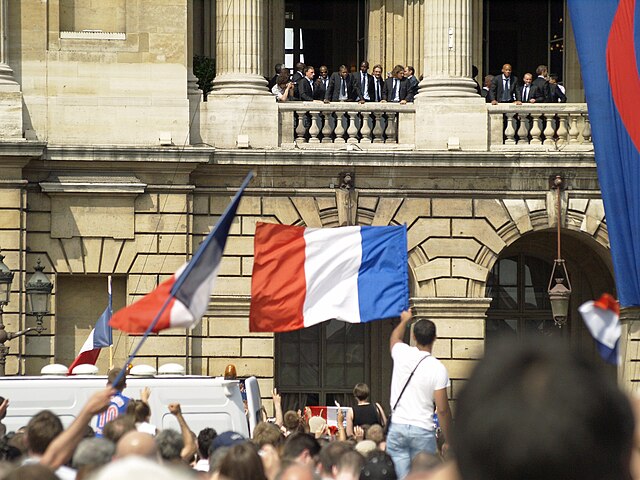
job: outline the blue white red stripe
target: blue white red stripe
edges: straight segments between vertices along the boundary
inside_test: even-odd
[[[405,226],[375,227],[361,226],[320,229],[261,223],[257,223],[254,241],[254,264],[252,278],[252,294],[250,314],[250,330],[279,332],[290,331],[314,325],[327,320],[336,319],[352,323],[362,323],[380,319],[398,317],[408,306],[407,230]]]
[[[619,306],[617,301],[609,294],[605,294],[595,301],[589,301],[581,305],[579,310],[587,327],[595,340],[599,352],[603,359],[609,363],[614,364],[619,364],[619,341],[621,334],[621,328],[619,320]]]

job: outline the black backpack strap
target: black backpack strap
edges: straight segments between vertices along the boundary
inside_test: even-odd
[[[405,384],[401,391],[395,404],[393,407],[391,412],[395,411],[396,408],[398,404],[412,377],[420,364],[424,360],[428,357],[432,355],[430,353],[421,358],[412,371]]]

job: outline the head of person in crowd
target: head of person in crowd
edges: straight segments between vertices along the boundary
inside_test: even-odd
[[[393,462],[390,456],[385,452],[379,450],[375,450],[368,454],[364,465],[360,473],[360,480],[397,480],[397,476]]]
[[[369,453],[377,449],[377,444],[372,440],[366,439],[358,442],[355,446],[355,450],[364,457],[367,457]]]
[[[135,429],[124,434],[117,443],[115,457],[118,458],[123,458],[131,455],[144,457],[156,461],[159,459],[158,454],[158,448],[153,436],[144,432],[139,432]]]
[[[51,442],[63,431],[63,426],[58,416],[48,410],[43,410],[32,417],[28,423],[26,433],[26,443],[28,450],[29,456],[42,456]]]
[[[181,452],[184,447],[184,441],[182,435],[178,431],[171,429],[164,429],[156,435],[155,439],[160,457],[164,462],[175,463],[182,463]]]
[[[129,457],[117,460],[110,463],[103,468],[99,470],[91,480],[107,480],[124,479],[147,480],[193,480],[194,476],[182,469],[160,464],[149,459],[137,456],[129,456]]]
[[[118,381],[116,385],[114,383],[120,374],[122,370],[121,368],[114,368],[109,371],[107,379],[107,385],[112,387],[121,392],[126,388],[126,371]]]
[[[525,73],[523,76],[523,81],[525,85],[529,85],[532,83],[533,77],[531,73]]]
[[[427,347],[432,345],[436,339],[436,327],[434,323],[430,320],[426,319],[420,319],[413,325],[412,335],[419,346]]]
[[[237,480],[267,480],[262,461],[258,453],[257,447],[250,442],[244,442],[230,447],[228,452],[222,460],[218,471],[221,478]]]
[[[549,83],[553,84],[557,84],[558,82],[558,75],[554,73],[550,73],[552,74],[549,74]]]
[[[365,61],[362,61],[360,64],[360,72],[365,73],[367,73],[369,69],[369,62]]]
[[[135,425],[135,421],[133,417],[129,415],[122,415],[106,423],[106,424],[103,430],[103,437],[111,441],[115,444],[117,444],[124,434],[136,429]]]
[[[145,401],[141,400],[131,399],[127,406],[127,415],[131,415],[134,419],[135,422],[148,422],[151,416],[151,411],[149,405]]]
[[[382,79],[382,75],[383,69],[381,65],[380,64],[376,64],[373,68],[372,73],[372,75],[378,79]]]
[[[374,424],[367,429],[365,433],[365,439],[372,440],[378,445],[385,441],[384,428],[378,424]]]
[[[305,65],[303,62],[297,62],[295,66],[295,70],[302,73],[304,71]]]
[[[77,470],[76,480],[80,480],[88,477],[99,468],[111,461],[115,453],[115,444],[107,439],[93,437],[95,438],[87,438],[81,441],[75,451],[72,458],[72,467]]]
[[[212,474],[218,473],[221,464],[223,459],[224,459],[230,448],[231,447],[226,447],[222,446],[214,450],[210,450],[209,459],[209,473]]]
[[[197,437],[198,452],[201,459],[209,459],[209,452],[211,444],[217,435],[217,433],[215,429],[207,427],[200,431]]]
[[[453,435],[453,445],[459,470],[463,478],[477,480],[530,479],[599,480],[630,479],[630,461],[633,443],[634,419],[629,400],[619,389],[614,380],[595,364],[571,350],[567,344],[546,337],[522,342],[501,342],[493,346],[478,365],[458,397]]]
[[[352,447],[349,443],[340,441],[335,441],[327,444],[321,448],[318,457],[318,468],[322,477],[333,477],[335,474],[335,468],[341,456],[348,452],[353,451]]]
[[[476,65],[472,65],[472,78],[474,78],[474,79],[478,76],[479,72],[478,67]]]
[[[280,430],[275,424],[268,422],[261,422],[256,425],[253,432],[252,441],[260,448],[266,444],[270,444],[277,448],[284,442],[284,436]]]
[[[493,80],[494,76],[490,74],[484,77],[484,88],[485,86],[488,90],[490,88],[492,80]]]
[[[349,75],[349,71],[345,65],[340,65],[339,70],[339,74],[342,78],[346,79]]]
[[[365,458],[358,452],[351,450],[342,454],[335,465],[333,471],[334,475],[333,476],[342,480],[358,480],[359,478],[360,472],[365,462]]]
[[[443,462],[441,458],[438,456],[429,452],[423,451],[417,453],[411,461],[411,465],[410,474],[419,474],[427,472],[432,472],[441,466]]]
[[[536,75],[539,76],[544,77],[546,78],[548,74],[548,67],[545,65],[539,65],[536,69]]]
[[[304,70],[303,73],[306,78],[311,81],[313,80],[315,74],[315,70],[313,66],[309,65],[307,65]]]
[[[320,446],[317,440],[312,435],[305,433],[294,433],[288,437],[284,443],[281,454],[282,459],[294,461],[304,465],[310,466],[314,469],[320,449]]]
[[[287,431],[287,432],[291,433],[300,432],[304,433],[304,427],[302,419],[298,413],[292,410],[287,410],[283,416],[283,425]]]
[[[354,386],[353,393],[354,397],[360,402],[368,401],[370,394],[370,390],[367,384],[363,383],[359,383]]]
[[[281,88],[285,88],[286,86],[290,81],[290,72],[288,68],[284,67],[281,70],[281,71],[276,80],[276,84]]]
[[[3,480],[59,480],[59,477],[50,469],[43,465],[37,463],[35,464],[28,464],[20,466],[11,471],[6,476],[2,476]]]
[[[391,73],[391,77],[394,78],[400,79],[400,80],[404,78],[404,67],[401,65],[396,65],[393,69]]]
[[[21,457],[23,452],[19,449],[11,444],[11,436],[7,435],[0,438],[0,461],[6,461],[11,462],[16,460]]]
[[[311,467],[292,461],[283,461],[280,470],[276,475],[275,480],[317,480]]]
[[[415,72],[414,67],[410,66],[406,66],[404,69],[404,77],[409,78],[415,74]]]
[[[277,63],[274,68],[276,76],[277,75],[279,75],[283,66],[283,64],[281,63]]]
[[[512,67],[510,64],[506,63],[507,64],[504,64],[501,71],[505,78],[509,78],[511,75],[512,71]]]
[[[325,65],[321,65],[319,68],[319,77],[323,78],[327,78],[328,76],[328,67]]]
[[[19,431],[15,433],[10,432],[4,437],[7,441],[8,445],[15,448],[19,451],[21,456],[27,454],[26,437],[26,426],[23,431]]]

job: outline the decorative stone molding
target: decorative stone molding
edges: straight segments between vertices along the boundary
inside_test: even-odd
[[[86,30],[82,31],[60,31],[60,39],[71,39],[94,40],[126,40],[126,33],[122,32],[104,32],[100,30]]]
[[[211,297],[207,311],[207,316],[230,317],[241,317],[246,318],[249,316],[250,302],[251,298],[250,295],[224,296],[216,295]]]

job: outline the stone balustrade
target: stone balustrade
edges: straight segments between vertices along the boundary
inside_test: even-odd
[[[370,147],[389,145],[413,145],[415,140],[415,107],[411,104],[402,105],[395,103],[365,103],[345,102],[324,104],[319,102],[289,102],[279,104],[280,128],[280,145],[314,146],[331,145],[335,148],[335,144],[366,144]]]
[[[578,103],[574,104],[567,103],[563,104],[527,104],[519,105],[511,104],[489,105],[490,150],[517,149],[545,149],[549,146],[556,148],[583,150],[593,148],[589,118],[586,104]]]

